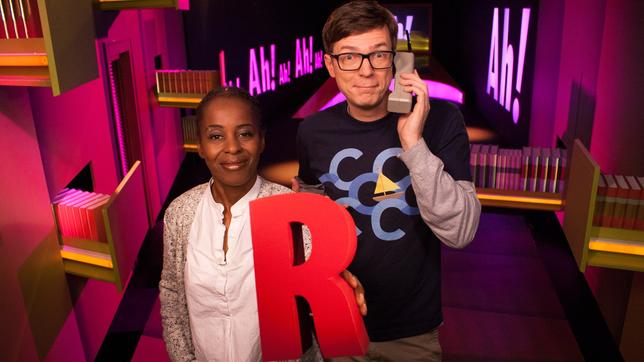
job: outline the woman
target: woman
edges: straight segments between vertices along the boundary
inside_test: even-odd
[[[257,173],[258,162],[264,147],[264,136],[259,105],[256,100],[245,91],[238,88],[220,88],[207,94],[196,109],[199,136],[198,153],[205,161],[212,175],[210,182],[198,186],[181,195],[170,204],[164,217],[164,259],[160,285],[160,296],[164,338],[171,360],[257,361],[261,358],[249,214],[249,201],[266,196],[291,192],[288,188],[262,179]],[[366,313],[362,288],[356,278],[345,272],[344,277],[356,291],[356,297],[362,313]],[[305,255],[310,255],[310,238],[305,232]]]

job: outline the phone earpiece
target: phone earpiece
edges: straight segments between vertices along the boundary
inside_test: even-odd
[[[395,81],[393,92],[389,95],[388,100],[387,108],[389,112],[405,114],[411,112],[412,106],[412,94],[405,91],[399,82],[399,75],[402,73],[412,73],[414,69],[414,54],[411,52],[397,52],[394,58]]]

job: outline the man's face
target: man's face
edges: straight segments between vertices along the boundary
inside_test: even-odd
[[[325,58],[325,64],[331,77],[335,78],[339,89],[345,96],[351,107],[366,110],[370,110],[386,106],[386,97],[393,74],[391,67],[386,69],[373,69],[366,58],[364,59],[360,68],[353,71],[344,71],[339,68],[337,61],[327,54]],[[392,50],[391,42],[387,28],[383,26],[382,28],[374,29],[367,32],[346,37],[336,42],[333,46],[333,54],[352,52],[366,54],[380,50]]]

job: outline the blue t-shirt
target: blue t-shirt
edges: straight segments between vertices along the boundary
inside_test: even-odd
[[[420,217],[408,169],[398,157],[402,150],[397,131],[397,114],[390,113],[384,118],[371,122],[360,122],[347,113],[347,103],[343,102],[331,108],[313,115],[302,121],[298,129],[297,142],[300,179],[309,184],[322,183],[326,194],[338,203],[347,205],[357,227],[358,243],[355,257],[348,269],[358,277],[363,284],[369,312],[364,319],[371,341],[386,341],[427,333],[441,323],[440,242]],[[432,99],[430,112],[424,129],[423,136],[431,152],[443,160],[446,171],[456,180],[471,180],[469,164],[469,143],[462,115],[453,104]]]

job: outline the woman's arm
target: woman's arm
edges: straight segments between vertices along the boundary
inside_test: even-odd
[[[190,361],[195,360],[188,313],[185,297],[180,298],[184,288],[183,277],[182,242],[177,235],[177,228],[173,218],[168,216],[173,214],[169,211],[164,218],[164,244],[163,267],[159,285],[162,323],[163,327],[163,336],[169,356],[172,361]]]

